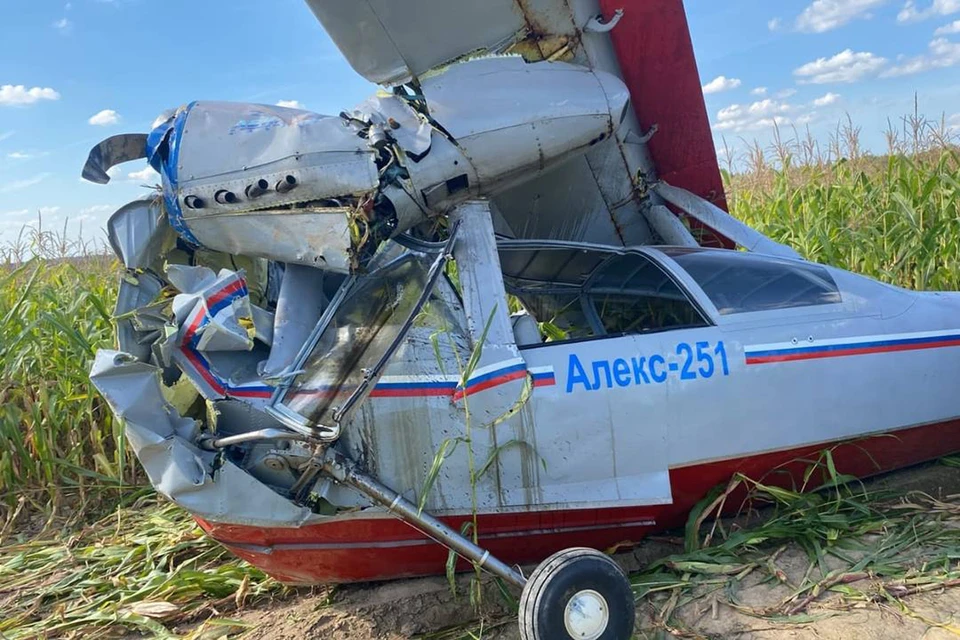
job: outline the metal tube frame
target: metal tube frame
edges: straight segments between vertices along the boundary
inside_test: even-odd
[[[354,462],[328,449],[328,454],[323,463],[322,470],[329,477],[358,491],[376,503],[386,508],[393,514],[434,540],[485,570],[522,589],[526,583],[526,579],[517,570],[496,558],[489,552],[432,516],[419,510],[416,506],[401,495],[358,470]]]
[[[229,446],[263,440],[295,440],[306,441],[310,439],[304,435],[281,429],[271,428],[267,428],[229,436],[219,437],[213,436],[204,438],[199,441],[199,445],[203,448],[209,450],[216,450],[225,448]]]

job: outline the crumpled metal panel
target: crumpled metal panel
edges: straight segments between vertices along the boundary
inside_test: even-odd
[[[172,224],[189,243],[224,252],[347,271],[350,265],[349,207],[339,205],[337,198],[362,196],[373,192],[379,183],[374,150],[340,117],[325,116],[305,111],[264,105],[198,101],[179,114],[172,125],[166,122],[161,128],[169,151],[164,153],[162,144],[156,147],[155,160],[163,171],[165,200]],[[308,209],[288,209],[287,205],[310,203],[321,201]]]
[[[254,104],[222,102],[199,102],[194,104],[187,115],[178,155],[177,181],[184,192],[207,183],[227,184],[234,179],[255,179],[272,172],[323,167],[319,176],[325,183],[314,185],[304,181],[288,194],[266,194],[252,202],[241,201],[238,206],[241,210],[255,207],[264,208],[288,202],[300,202],[337,193],[354,193],[369,190],[378,182],[371,149],[340,117],[322,115],[307,111]],[[331,165],[342,165],[342,171],[330,171]]]
[[[254,351],[257,319],[264,323],[272,322],[272,315],[268,313],[254,314],[243,273],[222,269],[218,275],[208,268],[179,265],[170,265],[167,275],[173,285],[182,292],[173,298],[172,307],[177,328],[175,349],[170,356],[206,399],[218,399],[228,396],[247,398],[265,403],[272,393],[272,388],[262,383],[257,374],[257,365],[265,355]],[[263,329],[261,335],[269,335],[269,330]]]
[[[418,113],[404,100],[392,94],[378,93],[358,105],[354,110],[353,114],[360,119],[377,125],[389,127],[390,134],[407,154],[415,157],[423,155],[430,149],[433,128],[422,115]]]
[[[177,322],[181,329],[180,341],[184,341],[185,332],[193,329],[193,346],[200,351],[249,351],[253,345],[253,340],[241,323],[252,324],[252,311],[243,274],[224,270],[217,274],[204,267],[192,267],[172,264],[168,271],[168,279],[182,292],[173,299],[173,311]],[[199,328],[193,327],[189,321],[193,318],[200,318],[206,322]],[[185,286],[187,278],[192,282]],[[185,279],[185,271],[190,273]]]
[[[138,273],[127,273],[121,279],[114,314],[116,319],[118,344],[121,350],[132,355],[139,360],[146,362],[150,359],[152,344],[162,335],[155,327],[146,327],[139,316],[140,310],[156,301],[164,285],[157,276],[149,272]]]
[[[504,224],[497,225],[497,232],[507,237],[520,239],[545,238],[606,244],[617,242],[618,232],[586,157],[577,157],[544,173],[536,179],[525,182],[496,195],[494,201]],[[649,238],[647,234],[631,238],[636,245]]]
[[[117,417],[123,421],[128,440],[157,490],[196,516],[217,522],[266,526],[297,526],[311,520],[320,520],[307,509],[296,506],[227,460],[220,461],[220,466],[214,471],[216,454],[204,451],[192,444],[199,433],[199,424],[182,416],[165,399],[161,391],[158,368],[135,360],[132,356],[118,351],[102,350],[97,353],[90,377]]]
[[[144,269],[150,266],[160,253],[164,243],[173,239],[173,232],[168,223],[160,199],[155,196],[149,196],[126,204],[114,213],[107,222],[108,237],[112,248],[128,269]]]

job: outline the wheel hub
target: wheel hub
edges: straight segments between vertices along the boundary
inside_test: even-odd
[[[598,640],[606,629],[609,622],[609,609],[605,598],[595,590],[584,590],[578,592],[568,601],[564,611],[564,624],[569,635],[576,640]]]

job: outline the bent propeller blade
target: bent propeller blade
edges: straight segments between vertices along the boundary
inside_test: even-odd
[[[117,165],[122,163],[147,157],[146,150],[147,134],[120,134],[107,138],[91,149],[82,171],[82,178],[98,184],[107,184],[110,180],[108,170]]]

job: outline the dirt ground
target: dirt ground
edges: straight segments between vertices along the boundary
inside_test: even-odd
[[[236,617],[250,627],[243,637],[252,640],[274,640],[294,638],[335,638],[339,640],[381,640],[482,638],[486,640],[517,640],[519,636],[511,609],[490,579],[483,582],[483,604],[479,615],[467,598],[470,576],[458,578],[460,596],[455,598],[443,577],[304,590],[292,598],[247,610]],[[659,622],[666,596],[638,602],[636,638],[731,638],[775,640],[798,639],[935,639],[960,637],[960,588],[946,589],[904,598],[903,605],[874,603],[836,606],[839,596],[828,595],[807,609],[805,623],[786,623],[749,615],[749,610],[773,605],[790,593],[784,585],[766,580],[757,572],[741,581],[735,600],[739,609],[708,594],[688,603],[678,603],[670,628]],[[930,464],[876,480],[903,491],[919,490],[938,497],[960,494],[960,469]],[[667,536],[661,539],[647,541],[632,551],[615,557],[627,571],[635,571],[657,558],[680,551],[678,544]],[[787,547],[776,561],[791,583],[799,582],[810,563],[800,549]]]

